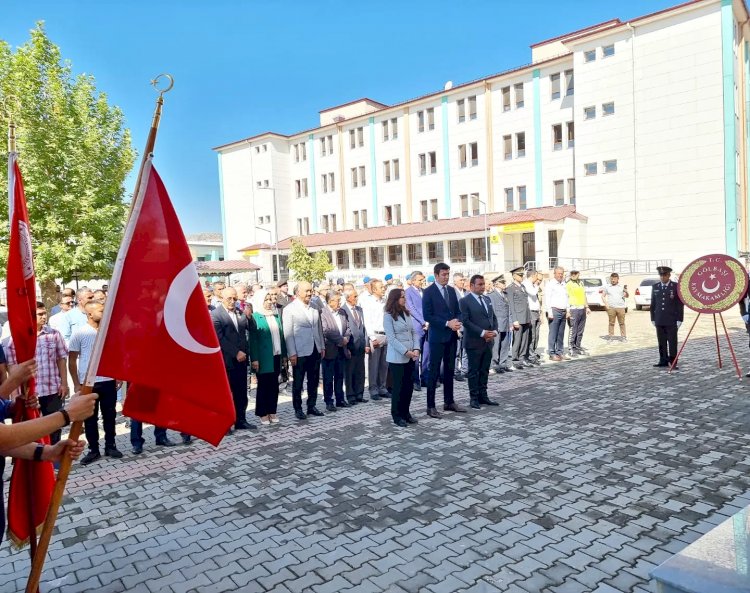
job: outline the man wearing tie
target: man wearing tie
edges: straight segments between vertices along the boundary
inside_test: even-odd
[[[450,266],[441,262],[434,266],[435,282],[423,292],[423,315],[425,322],[429,324],[428,341],[431,353],[428,377],[427,398],[427,415],[433,418],[439,418],[443,416],[436,410],[435,393],[441,365],[443,366],[443,383],[444,411],[467,412],[464,408],[457,405],[454,400],[453,385],[458,333],[462,328],[460,308],[456,291],[448,285]]]
[[[684,318],[684,305],[679,297],[677,283],[670,280],[672,269],[667,266],[658,266],[657,270],[660,276],[660,281],[652,286],[652,295],[650,309],[650,315],[652,324],[656,329],[659,352],[659,362],[653,367],[667,367],[674,362],[677,350],[677,336],[678,330]]]
[[[365,327],[363,309],[357,304],[358,295],[354,287],[350,285],[344,288],[345,305],[341,308],[346,314],[351,336],[348,346],[351,356],[345,362],[345,388],[347,400],[351,404],[369,402],[364,396],[365,374],[365,356],[369,351],[367,332]]]
[[[487,389],[489,370],[492,357],[493,344],[498,332],[497,320],[491,303],[488,297],[484,295],[485,289],[485,282],[483,276],[475,275],[470,278],[469,292],[460,302],[464,335],[463,340],[468,359],[468,381],[470,394],[471,408],[481,409],[481,404],[496,406],[497,403],[489,399]]]
[[[425,277],[421,271],[415,271],[410,276],[410,285],[405,291],[407,308],[410,314],[412,323],[420,348],[422,359],[419,365],[419,361],[415,362],[413,379],[414,383],[414,390],[421,391],[421,388],[427,386],[427,378],[430,360],[430,353],[427,338],[428,325],[425,321],[423,315],[423,288]]]

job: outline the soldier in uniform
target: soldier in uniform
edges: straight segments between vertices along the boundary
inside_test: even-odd
[[[506,372],[507,362],[507,358],[509,347],[509,305],[505,291],[506,287],[506,282],[503,274],[494,278],[492,281],[494,288],[488,295],[492,304],[494,312],[498,322],[498,336],[496,336],[493,347],[493,353],[491,367],[491,372],[496,373],[502,373]]]
[[[667,367],[675,360],[677,349],[677,332],[684,319],[684,305],[679,297],[677,283],[670,280],[672,269],[666,265],[657,267],[660,277],[660,282],[653,284],[650,311],[651,320],[656,329],[659,351],[659,362],[653,367]]]
[[[529,366],[533,366],[529,359],[529,352],[531,333],[531,315],[528,300],[528,294],[522,283],[525,271],[523,267],[519,267],[511,271],[513,281],[506,291],[509,304],[509,320],[514,333],[512,339],[512,367],[519,370]]]

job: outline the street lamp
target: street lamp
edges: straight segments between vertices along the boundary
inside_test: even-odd
[[[256,189],[263,190],[267,190],[272,192],[273,211],[274,223],[275,254],[276,260],[277,280],[281,280],[281,271],[278,238],[278,226],[277,209],[275,195],[275,188],[266,187]]]
[[[491,261],[490,252],[489,235],[488,218],[488,214],[487,203],[481,199],[477,198],[479,204],[484,206],[484,222],[485,234],[486,260],[488,263]]]

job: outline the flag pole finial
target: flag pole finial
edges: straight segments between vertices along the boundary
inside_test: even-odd
[[[15,133],[16,125],[12,118],[10,118],[8,126],[8,150],[11,154],[16,152],[16,138]]]

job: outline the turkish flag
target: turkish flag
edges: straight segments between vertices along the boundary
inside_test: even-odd
[[[190,434],[217,445],[235,421],[234,406],[216,334],[203,296],[195,266],[182,230],[164,185],[149,159],[144,168],[142,185],[129,220],[112,279],[108,306],[99,329],[103,334],[103,348],[96,374],[130,382],[123,411],[125,415],[141,421]]]
[[[30,229],[22,178],[14,152],[9,155],[9,196],[10,238],[7,268],[7,307],[11,334],[19,363],[27,361],[35,356],[37,336],[36,321],[36,292]],[[20,547],[28,543],[30,538],[44,522],[55,481],[55,475],[52,463],[15,460],[9,488],[8,519],[8,536],[13,544]],[[19,422],[39,418],[39,409],[29,408],[20,402],[16,406],[13,422]],[[33,379],[26,385],[26,392],[33,395],[35,387]],[[44,437],[39,443],[49,444],[49,437]]]

